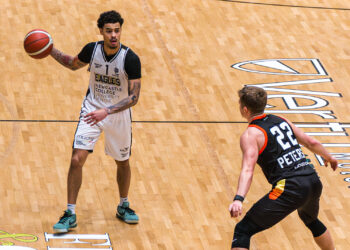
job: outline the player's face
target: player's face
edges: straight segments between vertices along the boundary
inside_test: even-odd
[[[115,49],[119,49],[120,38],[121,36],[121,31],[122,29],[119,22],[117,23],[108,23],[104,24],[103,28],[99,30],[104,39],[105,46],[108,46],[106,47],[113,50]]]

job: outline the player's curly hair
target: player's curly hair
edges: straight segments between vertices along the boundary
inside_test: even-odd
[[[97,21],[97,26],[102,29],[105,24],[108,23],[117,23],[119,22],[121,27],[123,24],[124,20],[119,13],[113,10],[109,11],[108,11],[101,13],[99,18]]]
[[[261,88],[253,86],[245,86],[245,87],[238,91],[238,94],[240,99],[241,105],[245,106],[254,114],[258,114],[263,112],[266,106],[267,102],[267,94],[265,90]]]

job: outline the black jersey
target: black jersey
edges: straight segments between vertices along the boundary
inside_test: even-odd
[[[263,132],[265,136],[265,145],[261,148],[257,162],[260,166],[269,183],[274,184],[279,180],[295,176],[308,175],[316,172],[303,153],[297,140],[289,124],[283,118],[273,115],[268,115],[264,114],[256,118],[248,125],[257,128]]]

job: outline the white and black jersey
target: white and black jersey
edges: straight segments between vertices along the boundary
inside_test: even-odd
[[[96,143],[102,132],[105,132],[105,152],[116,160],[121,161],[125,161],[130,157],[132,140],[131,109],[129,108],[117,113],[108,116],[97,124],[92,126],[85,121],[84,115],[95,110],[116,104],[129,95],[128,82],[129,80],[141,78],[141,64],[137,55],[129,48],[121,44],[119,50],[116,54],[108,56],[104,53],[103,45],[103,41],[87,44],[78,55],[79,60],[89,64],[90,78],[89,87],[85,98],[83,102],[79,121],[74,138],[73,148],[87,150],[92,152]]]
[[[125,98],[129,96],[128,80],[141,78],[141,64],[138,56],[129,48],[121,44],[120,48],[116,54],[108,56],[105,53],[103,48],[104,42],[102,41],[87,44],[78,55],[79,60],[89,64],[88,70],[91,72],[89,86],[83,105],[86,108],[90,111],[101,108],[113,105]]]

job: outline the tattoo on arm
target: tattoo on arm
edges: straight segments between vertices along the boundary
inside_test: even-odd
[[[51,52],[51,56],[57,61],[64,66],[68,67],[69,69],[73,62],[73,57],[65,54],[57,49],[55,48],[53,48]]]
[[[135,105],[138,101],[139,95],[140,93],[141,83],[140,79],[135,80],[129,81],[129,91],[130,95],[126,98],[122,100],[116,104],[108,107],[107,110],[108,114],[116,113],[124,110]]]
[[[129,91],[131,98],[132,101],[136,103],[133,104],[136,104],[138,100],[140,92],[141,84],[141,83],[140,79],[136,79],[138,80],[130,81],[129,87]]]
[[[75,58],[62,52],[55,48],[53,48],[51,52],[51,56],[58,62],[62,65],[70,69],[75,70],[80,68],[86,65],[86,64],[82,62],[76,57]]]
[[[78,59],[74,60],[73,59],[73,63],[71,68],[72,70],[76,70],[80,68],[85,66],[87,64],[82,62]]]

